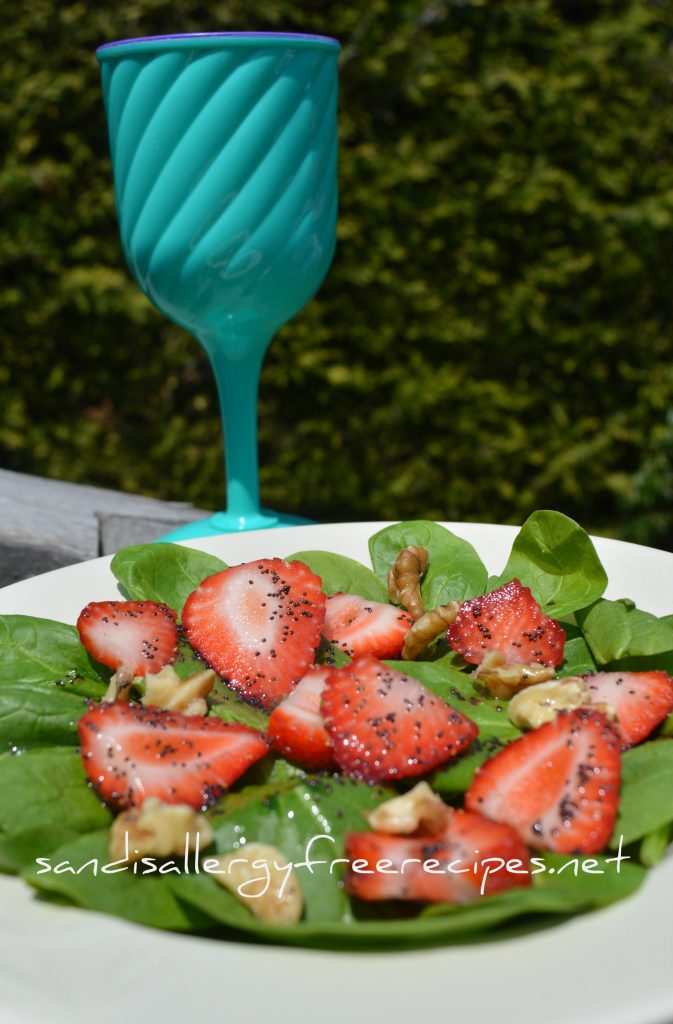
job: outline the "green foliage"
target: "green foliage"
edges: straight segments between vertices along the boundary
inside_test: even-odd
[[[665,654],[673,649],[673,626],[668,622],[634,607],[628,608],[620,601],[599,600],[588,609],[576,614],[586,641],[597,663],[603,665],[625,658],[635,658]]]
[[[127,547],[115,554],[110,567],[113,574],[121,584],[124,591],[130,599],[156,601],[167,605],[180,614],[187,598],[204,579],[226,569],[227,565],[217,557],[203,552],[170,543],[153,543]]]
[[[32,861],[36,856],[44,854],[79,835],[108,826],[112,815],[89,787],[78,750],[67,748],[53,747],[49,749],[36,749],[17,755],[6,753],[0,756],[0,870],[13,872]]]
[[[322,580],[322,588],[325,594],[346,593],[359,595],[367,600],[385,603],[389,601],[387,588],[381,580],[367,567],[350,558],[329,552],[319,551],[302,551],[286,556],[285,561],[303,561]]]
[[[216,395],[208,366],[197,344],[151,309],[126,272],[118,244],[95,46],[110,39],[170,31],[264,29],[324,32],[342,39],[339,245],[335,262],[317,299],[282,331],[269,351],[260,392],[263,503],[325,520],[409,518],[521,521],[534,507],[557,507],[593,529],[665,544],[673,540],[673,367],[669,347],[673,319],[672,0],[357,0],[344,4],[274,0],[189,3],[185,0],[86,5],[80,0],[4,0],[0,116],[6,147],[0,177],[4,231],[0,246],[0,463],[11,468],[221,507],[223,481]]]
[[[632,748],[624,753],[622,761],[622,780],[620,804],[612,842],[615,848],[621,836],[627,844],[671,823],[673,819],[673,792],[670,785],[671,771],[673,767],[673,740],[659,739]]]
[[[530,589],[547,614],[556,617],[563,617],[597,600],[603,593],[607,584],[607,577],[590,538],[578,524],[559,513],[548,510],[540,510],[533,513],[523,525],[515,540],[507,563],[498,583],[517,578]]]
[[[202,913],[183,906],[172,892],[164,874],[154,873],[148,877],[132,873],[127,864],[104,871],[111,864],[108,848],[109,836],[107,831],[96,831],[62,843],[54,852],[53,863],[28,863],[22,873],[29,883],[39,890],[56,895],[81,907],[126,918],[137,923],[177,931],[203,930],[209,923],[209,919]]]
[[[55,621],[18,615],[0,616],[0,753],[55,744],[78,744],[76,723],[85,711],[86,698],[102,698],[106,688],[95,664],[81,645],[76,628]]]
[[[487,571],[474,547],[437,523],[421,521],[408,521],[384,528],[369,539],[369,548],[374,570],[383,581],[387,581],[389,572],[394,565],[401,550],[408,546],[417,546],[427,549],[429,557],[429,566],[422,579],[421,594],[426,611],[453,600],[462,601],[485,592],[488,576]]]

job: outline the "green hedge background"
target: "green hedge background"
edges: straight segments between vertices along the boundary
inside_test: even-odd
[[[261,385],[260,426],[263,504],[326,521],[410,517],[519,522],[535,507],[559,508],[596,531],[673,548],[673,3],[663,0],[353,0],[349,2],[130,0],[99,4],[68,0],[3,0],[0,117],[4,150],[0,179],[3,233],[0,239],[0,466],[216,507],[223,504],[222,453],[214,384],[199,345],[149,307],[124,267],[117,234],[95,46],[110,39],[174,31],[265,29],[327,33],[342,39],[339,248],[318,298],[279,334],[269,350]]]

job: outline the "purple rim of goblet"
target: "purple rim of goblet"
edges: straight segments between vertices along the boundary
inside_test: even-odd
[[[145,37],[138,37],[118,40],[103,44],[96,49],[97,54],[112,48],[137,44],[159,42],[169,40],[203,40],[211,38],[243,38],[252,40],[256,38],[267,39],[290,40],[321,43],[340,48],[340,43],[336,38],[313,34],[274,32],[238,31],[240,32],[212,32],[168,34]]]

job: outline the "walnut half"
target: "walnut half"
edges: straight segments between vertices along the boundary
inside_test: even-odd
[[[195,850],[198,836],[200,846],[208,846],[215,836],[208,820],[190,806],[182,804],[167,804],[155,797],[148,797],[140,807],[131,809],[118,815],[110,828],[109,853],[114,860],[128,859],[134,863],[145,856],[167,857],[171,854]]]
[[[489,651],[484,657],[482,662],[472,674],[472,678],[484,684],[495,698],[503,700],[508,700],[516,693],[524,688],[553,679],[555,675],[555,668],[536,663],[527,664],[515,663],[506,663],[504,658],[498,651]]]
[[[376,831],[391,834],[408,835],[420,830],[431,834],[440,831],[448,821],[451,810],[430,787],[427,782],[421,781],[405,794],[389,799],[381,804],[366,816],[369,825]]]
[[[207,861],[209,871],[220,885],[227,889],[259,919],[268,922],[282,924],[293,924],[300,920],[303,912],[303,896],[301,888],[291,865],[279,850],[270,845],[252,842],[228,854]],[[218,862],[218,868],[214,870],[214,862]]]
[[[208,706],[205,698],[212,689],[217,678],[215,673],[209,669],[200,671],[181,681],[172,665],[167,665],[160,672],[144,676],[144,693],[141,702],[144,706],[153,706],[164,710],[177,711],[189,715],[208,715]]]
[[[460,602],[452,601],[425,614],[417,620],[406,634],[401,655],[403,660],[416,660],[436,638],[446,632],[455,619],[460,607]]]
[[[616,717],[615,708],[608,704],[593,702],[583,677],[572,676],[561,680],[554,680],[527,687],[514,696],[508,706],[508,716],[514,725],[523,729],[534,729],[554,720],[559,712],[574,710],[581,707],[595,707],[613,721]]]
[[[400,551],[395,562],[388,575],[388,593],[392,601],[404,607],[415,620],[421,618],[425,610],[420,591],[421,578],[428,569],[428,550],[418,546],[409,546]]]

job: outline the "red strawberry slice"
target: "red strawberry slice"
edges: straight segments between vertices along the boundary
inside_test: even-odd
[[[348,833],[345,840],[345,855],[350,861],[345,877],[345,889],[351,895],[366,901],[393,899],[439,902],[469,903],[485,895],[531,884],[526,847],[513,829],[506,825],[491,821],[479,814],[457,810],[451,813],[446,826],[437,834],[422,836],[396,836],[373,832]]]
[[[328,641],[338,646],[352,657],[367,654],[383,659],[394,659],[400,654],[406,634],[413,624],[413,619],[405,611],[391,605],[367,600],[357,595],[338,593],[328,597],[323,634]]]
[[[495,651],[502,655],[506,663],[530,664],[536,662],[549,666],[560,665],[563,659],[565,632],[557,621],[543,614],[529,588],[522,585],[517,578],[486,595],[472,599],[462,604],[454,621],[447,631],[448,644],[470,663],[480,664],[488,651]]]
[[[618,720],[616,727],[621,736],[623,748],[642,742],[673,710],[673,679],[665,671],[646,671],[642,672],[603,672],[583,677],[593,703],[605,703],[614,708]]]
[[[289,693],[313,663],[324,619],[325,601],[321,580],[299,561],[289,563],[275,559],[264,559],[230,568],[205,579],[186,601],[182,615],[186,635],[193,647],[230,687],[251,703],[267,708]]]
[[[399,779],[426,774],[464,750],[478,734],[477,726],[411,677],[387,667],[372,656],[364,655],[340,669],[332,669],[325,685],[321,707],[327,730],[332,740],[338,765],[351,776],[370,782],[393,778]]]
[[[178,636],[175,611],[163,604],[147,601],[104,601],[90,603],[80,613],[77,624],[81,642],[92,657],[101,663],[115,670],[123,667],[135,676],[157,673],[167,664],[176,659]]]
[[[115,806],[141,805],[146,798],[152,796],[168,803],[185,803],[197,808],[205,808],[218,800],[226,789],[254,763],[268,752],[268,745],[260,734],[248,726],[224,722],[217,718],[188,715],[119,702],[103,703],[92,707],[79,721],[78,726],[84,768],[95,788],[105,801]]]
[[[560,713],[555,720],[535,729],[509,744],[479,768],[465,799],[465,809],[479,812],[494,820],[510,824],[528,845],[561,853],[597,853],[606,846],[613,831],[617,811],[621,773],[620,741],[616,730],[603,714],[593,709],[584,708]]]
[[[314,667],[302,678],[291,693],[271,713],[268,724],[267,735],[276,751],[310,771],[334,769],[335,765],[333,746],[320,711],[321,698],[326,680],[332,669],[325,667]]]

